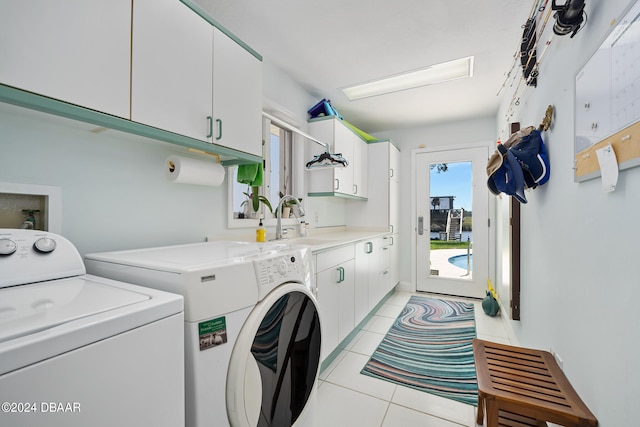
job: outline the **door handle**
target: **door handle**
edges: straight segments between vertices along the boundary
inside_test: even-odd
[[[344,269],[343,267],[339,267],[337,268],[338,274],[338,278],[337,283],[340,283],[344,281],[345,277],[344,273]]]
[[[366,248],[365,253],[367,254],[371,254],[373,251],[373,243],[371,242],[366,242]]]
[[[339,179],[336,178],[335,181],[335,190],[339,190],[340,186]]]
[[[222,120],[220,119],[216,119],[216,121],[218,129],[218,135],[216,138],[216,140],[218,140],[222,139]]]
[[[418,217],[418,233],[419,235],[423,235],[424,231],[424,218],[425,217],[422,216]]]
[[[211,138],[213,135],[213,117],[211,116],[207,116],[208,128],[207,138]]]

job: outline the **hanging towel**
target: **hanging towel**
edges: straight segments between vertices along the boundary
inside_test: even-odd
[[[237,182],[250,185],[251,186],[262,186],[263,182],[263,171],[262,164],[255,163],[257,164],[246,164],[238,166],[237,177]]]

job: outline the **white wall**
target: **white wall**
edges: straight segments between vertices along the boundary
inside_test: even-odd
[[[231,234],[250,239],[254,234],[253,228],[229,231],[227,227],[227,181],[217,188],[192,185],[181,185],[166,181],[164,177],[164,162],[170,154],[193,156],[180,147],[110,130],[102,133],[92,133],[93,126],[2,104],[0,111],[0,182],[48,185],[60,187],[62,191],[62,234],[73,242],[82,254],[94,252],[204,241],[205,236],[220,236]],[[317,100],[266,60],[264,66],[265,107],[306,130],[307,111]],[[307,198],[304,202],[311,227],[339,226],[345,224],[345,200],[330,198]]]
[[[164,166],[166,158],[171,154],[190,155],[179,147],[127,135],[113,131],[96,134],[91,132],[95,127],[21,109],[3,107],[0,117],[0,148],[2,163],[0,178],[1,182],[36,184],[60,187],[62,192],[62,234],[73,242],[83,254],[89,252],[202,241],[206,235],[216,233],[218,229],[225,227],[226,215],[225,208],[226,186],[208,187],[175,184],[164,179]]]
[[[629,1],[613,0],[605,2],[586,2],[589,23],[573,38],[555,37],[543,59],[537,88],[527,90],[512,120],[521,122],[522,126],[539,125],[548,104],[555,107],[552,129],[542,135],[548,147],[551,166],[551,178],[547,185],[527,192],[528,204],[522,206],[522,266],[521,321],[511,323],[521,345],[556,351],[564,361],[564,370],[577,391],[597,417],[601,427],[637,426],[637,414],[640,391],[640,376],[637,366],[640,345],[635,308],[640,298],[640,283],[636,268],[638,249],[637,213],[640,208],[640,168],[622,171],[615,193],[603,193],[599,178],[578,184],[573,180],[574,138],[574,79],[577,72],[597,48],[609,30],[611,21],[620,16]],[[512,94],[507,92],[497,118],[498,133],[507,126],[504,114]]]
[[[263,66],[264,74],[264,110],[276,116],[303,131],[307,131],[308,110],[319,101],[296,83],[284,72],[265,58]],[[304,158],[304,144],[316,144],[301,137],[296,137],[295,141],[299,146],[297,164],[300,168],[296,176],[298,181],[294,186],[295,196],[303,198],[303,204],[307,215],[305,219],[309,224],[311,228],[342,226],[346,225],[346,206],[345,199],[333,197],[306,197],[306,175],[313,172],[304,171],[304,165],[309,159]]]

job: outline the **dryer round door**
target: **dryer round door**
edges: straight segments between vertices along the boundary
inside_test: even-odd
[[[286,283],[276,288],[256,305],[248,317],[239,334],[231,356],[227,378],[227,409],[230,425],[234,427],[291,427],[302,413],[315,387],[320,363],[321,337],[320,320],[315,298],[304,285],[297,283]]]

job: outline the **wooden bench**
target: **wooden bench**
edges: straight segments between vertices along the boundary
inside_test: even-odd
[[[558,365],[553,355],[549,352],[499,344],[474,338],[473,346],[478,386],[478,409],[477,424],[483,425],[485,409],[487,417],[487,427],[512,426],[545,426],[547,421],[563,426],[570,427],[597,426],[597,420],[577,394]]]

